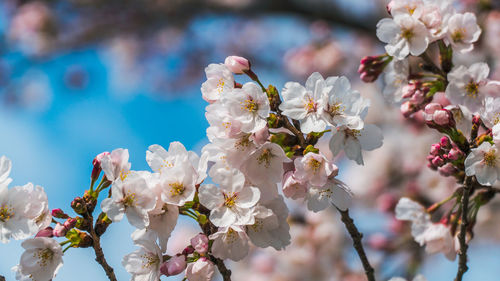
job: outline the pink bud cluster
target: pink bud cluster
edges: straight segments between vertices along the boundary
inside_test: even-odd
[[[422,85],[421,81],[413,81],[406,85],[402,89],[403,93],[402,98],[409,99],[401,105],[401,110],[402,114],[406,117],[410,116],[416,112],[423,109],[432,99],[432,97],[427,97],[427,93],[431,90],[427,87]]]
[[[200,233],[191,239],[190,242],[191,245],[185,248],[181,253],[174,256],[169,259],[163,263],[160,267],[160,271],[163,275],[170,276],[174,276],[179,274],[183,272],[188,267],[193,267],[193,262],[188,265],[187,260],[189,255],[195,254],[194,256],[199,257],[200,262],[204,263],[209,267],[214,267],[213,263],[207,258],[203,256],[208,252],[209,248],[209,241],[208,237],[204,234]]]
[[[452,112],[444,108],[441,104],[435,103],[430,103],[425,106],[424,113],[424,117],[427,124],[431,127],[442,127],[446,128],[453,127],[456,125]]]
[[[458,166],[463,165],[464,158],[465,154],[457,147],[452,143],[448,137],[445,136],[441,138],[440,143],[433,144],[431,147],[429,156],[427,156],[428,163],[428,167],[434,170],[438,170],[441,175],[446,176],[452,176],[459,172]]]
[[[358,72],[360,75],[360,77],[363,81],[368,83],[373,82],[378,79],[378,78],[384,69],[391,60],[387,55],[381,55],[377,56],[367,56],[361,59],[359,69],[358,67]]]
[[[57,222],[54,228],[50,227],[46,227],[46,228],[41,230],[37,233],[35,237],[64,237],[68,231],[75,227],[77,220],[74,218],[72,218],[62,212],[63,211],[59,209],[55,209],[52,211],[53,217],[60,218],[66,218],[65,222],[61,224],[61,223]]]

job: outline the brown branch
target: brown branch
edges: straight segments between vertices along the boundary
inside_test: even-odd
[[[223,281],[231,281],[231,270],[227,269],[227,268],[224,263],[221,259],[210,256],[211,259],[216,265],[223,278]]]
[[[363,234],[359,232],[357,228],[354,223],[353,219],[349,215],[349,210],[343,211],[337,208],[341,215],[341,219],[349,233],[353,241],[353,245],[359,256],[365,271],[366,276],[369,281],[375,281],[374,270],[369,261],[367,257],[362,244],[362,240]]]
[[[100,243],[100,237],[96,234],[95,229],[93,225],[93,219],[91,215],[90,217],[91,221],[90,226],[90,234],[93,240],[93,244],[92,245],[96,255],[96,259],[95,259],[101,266],[104,270],[107,276],[110,281],[117,281],[117,279],[114,273],[114,269],[108,264],[106,260],[102,249]]]
[[[468,219],[468,210],[469,198],[471,193],[471,189],[472,183],[471,185],[472,177],[466,177],[464,181],[463,189],[463,193],[461,203],[462,214],[461,216],[460,231],[458,235],[460,245],[459,260],[459,264],[457,273],[455,281],[462,281],[463,275],[468,271],[467,260],[467,253],[468,245],[466,239],[466,235],[469,222]]]
[[[447,78],[447,74],[438,66],[436,64],[432,59],[427,53],[428,52],[424,52],[420,57],[424,60],[427,65],[431,68],[432,72],[433,72],[440,75],[445,79]]]

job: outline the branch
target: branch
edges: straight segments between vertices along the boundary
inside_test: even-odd
[[[466,177],[464,182],[462,199],[461,202],[462,215],[461,216],[460,233],[459,231],[458,237],[460,245],[459,260],[459,264],[457,273],[455,281],[462,281],[462,278],[466,271],[468,271],[467,260],[467,251],[468,247],[466,239],[466,234],[469,222],[468,221],[468,209],[469,199],[471,191],[471,183],[472,177]]]
[[[227,268],[224,263],[221,259],[210,256],[212,261],[216,264],[217,267],[223,278],[223,281],[231,281],[231,271],[228,269]]]
[[[431,68],[432,72],[433,72],[440,75],[445,79],[447,78],[447,74],[439,67],[435,64],[435,63],[425,51],[420,57],[424,60],[427,65]]]
[[[0,275],[0,281],[5,281],[6,280],[4,276]]]
[[[93,219],[91,215],[90,218],[91,221],[90,226],[90,234],[93,240],[93,244],[92,244],[96,255],[96,259],[95,260],[101,265],[110,281],[117,281],[117,279],[114,273],[114,269],[108,264],[106,260],[102,249],[100,245],[100,238],[96,233],[93,224]]]
[[[353,219],[349,215],[349,210],[343,211],[337,208],[341,215],[341,219],[349,233],[353,241],[353,245],[359,256],[364,268],[367,277],[369,281],[375,281],[374,269],[370,264],[365,252],[362,244],[362,240],[363,234],[359,232],[357,228],[354,223]]]

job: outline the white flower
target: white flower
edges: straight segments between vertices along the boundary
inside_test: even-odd
[[[208,139],[212,142],[218,138],[233,138],[241,134],[241,123],[237,120],[230,114],[229,110],[226,106],[221,103],[217,102],[209,105],[206,108],[206,112],[205,116],[210,126],[207,130],[207,135]]]
[[[379,21],[377,25],[377,37],[383,42],[388,44],[385,48],[388,54],[399,60],[405,59],[410,54],[415,56],[419,56],[427,49],[429,42],[429,36],[428,31],[424,24],[417,19],[407,14],[402,14],[394,17],[394,19],[386,18]]]
[[[26,205],[25,214],[26,218],[34,220],[39,230],[48,227],[52,221],[51,211],[49,208],[47,195],[44,190],[42,186],[34,186],[31,182],[21,187],[18,187],[23,194],[19,196],[26,198],[30,205]]]
[[[184,162],[182,163],[176,163],[176,165],[168,169],[163,170],[160,176],[159,187],[161,195],[161,199],[166,203],[181,206],[187,202],[193,200],[196,190],[197,174],[192,165],[188,162]]]
[[[323,99],[321,111],[321,116],[330,126],[338,126],[345,125],[352,129],[361,129],[363,126],[363,120],[367,113],[369,105],[369,100],[363,99],[360,94],[360,93],[351,89],[351,85],[349,81],[346,77],[342,76],[340,77],[331,77],[327,78],[326,83],[328,90],[323,95],[322,99]]]
[[[282,197],[280,196],[265,205],[260,205],[255,208],[255,223],[247,226],[247,234],[254,245],[264,248],[271,246],[277,250],[281,250],[290,244],[290,227],[287,221],[288,215],[288,209]]]
[[[111,189],[112,197],[104,199],[101,204],[101,208],[113,222],[121,221],[125,213],[130,224],[140,229],[144,228],[149,225],[149,219],[148,212],[152,210],[155,207],[157,198],[152,190],[148,186],[147,182],[141,175],[136,172],[131,172],[125,179],[124,181],[120,180],[114,182]]]
[[[455,242],[453,237],[450,232],[450,227],[440,223],[435,224],[431,223],[427,227],[426,231],[424,232],[422,236],[426,245],[426,252],[431,254],[441,252],[446,256],[446,258],[452,261],[455,259],[456,255],[455,246]]]
[[[203,185],[199,188],[199,199],[201,204],[211,210],[210,215],[210,220],[215,226],[224,227],[232,225],[239,225],[254,224],[254,219],[253,208],[260,198],[260,192],[258,188],[250,186],[245,186],[245,177],[240,171],[233,169],[229,171],[220,170],[219,180],[224,179],[220,181],[213,179],[220,185],[220,189],[213,184]]]
[[[247,255],[249,250],[248,237],[244,230],[238,226],[231,226],[229,227],[225,227],[219,228],[218,232],[215,233],[209,236],[209,240],[213,240],[212,248],[211,249],[213,256],[222,259],[230,259],[234,261],[238,261],[242,259]]]
[[[388,10],[389,8],[391,16],[396,16],[402,14],[412,15],[414,14],[424,6],[424,2],[421,0],[392,0],[388,5]]]
[[[444,37],[448,29],[448,22],[451,16],[453,16],[456,12],[453,6],[453,0],[425,0],[424,3],[425,3],[423,7],[417,11],[418,16],[420,20],[428,29],[431,37],[431,41],[435,41]]]
[[[467,13],[463,14],[455,14],[449,18],[448,23],[448,28],[447,35],[445,39],[445,43],[451,44],[454,50],[463,53],[471,51],[474,48],[473,43],[477,41],[481,33],[481,30],[477,23],[475,14],[471,13]]]
[[[200,158],[194,151],[187,151],[183,144],[179,142],[170,143],[168,151],[159,145],[151,145],[146,153],[146,160],[153,171],[161,173],[162,171],[167,170],[177,165],[191,165],[196,174],[196,184],[200,184],[206,177],[208,155],[202,155]]]
[[[373,150],[382,146],[383,138],[381,130],[376,126],[368,123],[362,130],[353,130],[343,126],[336,129],[336,131],[332,137],[329,145],[333,155],[337,155],[343,148],[348,159],[354,160],[358,164],[363,165],[362,150],[369,151]]]
[[[415,276],[413,280],[414,281],[427,281],[427,280],[424,276],[419,274],[420,275]],[[394,277],[389,280],[390,281],[406,281],[406,279],[404,278],[398,277]]]
[[[489,68],[486,63],[476,63],[467,68],[461,65],[453,69],[448,75],[449,84],[446,89],[446,96],[453,104],[460,104],[465,106],[474,113],[479,112],[483,106],[486,95],[488,95],[492,88],[496,87],[497,82],[492,81],[488,81]]]
[[[257,84],[249,82],[243,85],[241,89],[234,89],[230,94],[223,96],[222,103],[227,107],[229,112],[234,119],[240,122],[242,131],[248,133],[252,133],[261,129],[267,125],[266,119],[269,115],[270,109],[269,101],[267,96]]]
[[[303,157],[299,157],[294,160],[295,171],[293,176],[300,181],[305,181],[309,182],[312,186],[323,186],[331,175],[335,176],[338,172],[338,168],[322,154],[312,153],[308,153]]]
[[[464,163],[465,165],[465,171],[467,176],[471,176],[475,175],[477,180],[481,184],[490,186],[494,184],[500,177],[500,156],[499,149],[495,146],[485,141],[478,147],[472,149],[470,153],[467,157]]]
[[[146,240],[139,240],[134,242],[141,248],[123,257],[122,264],[128,273],[129,272],[132,276],[131,281],[155,281],[159,280],[161,275],[160,270],[160,266],[163,260],[162,253],[160,249],[157,244],[152,241]]]
[[[158,195],[157,202],[155,208],[148,213],[149,219],[149,225],[141,231],[151,233],[151,240],[155,240],[158,239],[159,245],[162,251],[165,252],[167,248],[167,243],[169,238],[177,223],[179,212],[178,206],[164,203]],[[141,230],[136,230],[133,235],[136,238]]]
[[[500,126],[499,124],[495,124],[497,125],[493,126],[492,131],[493,140],[496,145],[500,145]]]
[[[20,264],[12,268],[12,270],[16,271],[16,280],[27,280],[48,281],[53,279],[63,264],[62,258],[63,254],[60,244],[55,239],[44,237],[39,237],[25,240],[21,245],[25,250],[20,259]]]
[[[383,90],[383,93],[387,100],[398,103],[402,100],[404,87],[408,85],[409,67],[409,61],[406,59],[402,60],[394,60],[390,62],[384,70],[385,76],[384,75],[385,86]]]
[[[278,108],[282,111],[282,114],[296,120],[299,120],[301,125],[301,130],[303,133],[318,132],[324,131],[327,125],[321,116],[323,104],[323,95],[327,93],[331,88],[321,75],[320,73],[314,72],[309,77],[306,82],[305,87],[296,82],[287,82],[282,91],[283,101]]]
[[[203,99],[211,103],[215,102],[221,98],[225,94],[232,91],[234,88],[234,79],[233,75],[229,69],[223,64],[210,64],[205,70],[207,81],[202,84],[201,90]]]
[[[239,168],[246,160],[249,155],[256,150],[257,146],[255,144],[251,139],[251,134],[242,133],[232,138],[218,138],[213,140],[212,143],[208,144],[202,149],[203,153],[208,153],[208,161],[216,162],[225,161],[230,166],[234,168]]]
[[[430,216],[426,211],[424,207],[418,203],[408,198],[404,197],[399,200],[399,201],[395,209],[396,218],[399,220],[406,220],[412,222],[411,228],[411,232],[416,242],[422,246],[425,242],[425,238],[424,234],[428,227],[431,223]]]
[[[105,154],[101,160],[101,166],[106,176],[109,181],[114,181],[118,179],[122,179],[122,180],[126,177],[130,170],[131,164],[128,162],[129,158],[129,154],[128,149],[119,148],[114,150],[109,154]]]
[[[313,186],[309,188],[307,196],[307,206],[309,210],[316,212],[320,211],[325,209],[332,204],[336,207],[343,211],[347,210],[350,206],[353,195],[349,188],[346,184],[341,181],[334,178],[330,178],[324,186],[318,187]]]
[[[249,155],[247,159],[240,169],[251,182],[256,184],[267,183],[280,183],[284,173],[283,163],[291,161],[285,154],[282,148],[278,144],[267,142]]]
[[[34,191],[33,184],[29,183],[24,186],[17,186],[10,189],[5,188],[0,188],[0,242],[7,243],[11,238],[16,240],[25,239],[37,233],[40,228],[39,227],[37,219],[42,215],[46,206],[46,201],[38,201],[40,195],[45,195],[42,188],[37,186],[37,190]],[[45,226],[46,222],[45,218],[39,221]],[[41,190],[42,193],[37,193]],[[31,194],[36,192],[36,194]]]
[[[215,272],[215,266],[210,260],[205,257],[201,257],[195,262],[187,264],[186,273],[187,280],[192,281],[211,281]]]
[[[486,97],[484,107],[482,107],[480,112],[482,121],[483,121],[485,125],[489,128],[491,128],[500,122],[500,97]]]
[[[282,187],[284,196],[288,198],[296,199],[301,198],[305,198],[308,188],[308,184],[300,181],[295,178],[293,174],[295,173],[293,171],[289,171],[287,172],[286,172],[283,178]]]

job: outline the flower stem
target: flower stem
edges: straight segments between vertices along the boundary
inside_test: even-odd
[[[349,233],[353,241],[353,245],[361,261],[367,277],[369,281],[375,281],[374,270],[369,261],[367,257],[364,249],[362,244],[362,240],[363,234],[359,232],[353,220],[349,215],[349,211],[347,210],[343,211],[337,208],[341,215],[341,219]]]
[[[93,219],[91,215],[90,217],[91,223],[89,227],[90,231],[89,232],[93,240],[93,241],[92,245],[96,255],[96,259],[95,259],[101,266],[104,270],[107,276],[110,281],[117,281],[117,279],[114,273],[114,269],[108,264],[106,260],[102,249],[100,243],[100,237],[96,234],[95,229],[93,225]]]
[[[472,177],[466,177],[464,181],[463,190],[463,195],[461,201],[461,207],[462,211],[461,216],[460,233],[459,231],[458,237],[460,245],[459,260],[459,264],[457,273],[455,281],[462,281],[463,276],[468,269],[467,262],[467,253],[468,245],[466,239],[466,234],[469,222],[468,219],[468,210],[469,200],[471,189],[471,183]]]

